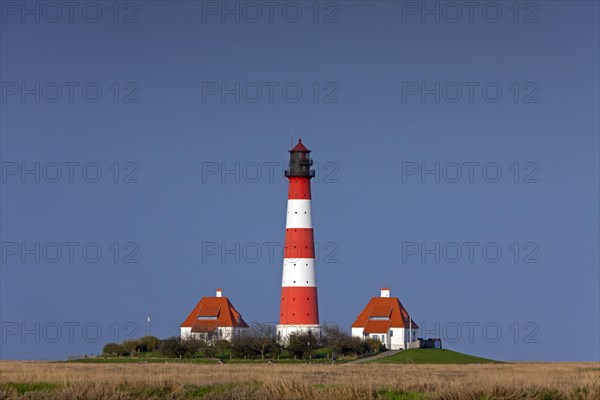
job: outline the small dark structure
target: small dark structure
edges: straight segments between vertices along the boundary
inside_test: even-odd
[[[427,339],[419,338],[412,344],[411,344],[410,348],[429,348],[442,349],[442,342],[441,338],[431,338]]]

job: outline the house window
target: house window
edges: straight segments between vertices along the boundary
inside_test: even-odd
[[[390,330],[390,337],[394,336],[393,335],[393,330]]]

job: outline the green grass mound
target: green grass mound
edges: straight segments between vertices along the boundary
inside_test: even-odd
[[[378,363],[420,364],[470,364],[495,363],[498,361],[478,357],[453,351],[444,349],[409,349],[390,356],[382,358],[372,361]]]

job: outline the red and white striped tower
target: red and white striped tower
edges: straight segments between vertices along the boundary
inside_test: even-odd
[[[299,138],[297,145],[290,150],[290,162],[285,174],[289,181],[286,227],[282,281],[282,289],[279,324],[277,327],[278,337],[285,341],[291,333],[311,331],[315,336],[320,337],[317,291],[315,273],[315,257],[311,210],[311,198],[310,179],[315,176],[315,172],[311,168],[313,162],[309,155],[311,151],[305,147]]]

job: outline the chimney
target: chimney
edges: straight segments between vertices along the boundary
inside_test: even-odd
[[[386,287],[382,288],[381,289],[381,293],[380,297],[384,298],[389,298],[390,296],[390,289]]]
[[[222,297],[222,290],[221,288],[217,288],[216,291],[216,297]]]

